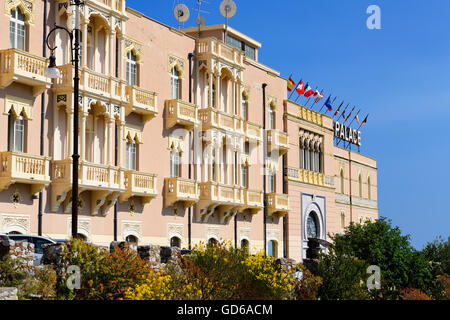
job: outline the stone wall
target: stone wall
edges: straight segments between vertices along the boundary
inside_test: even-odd
[[[18,300],[18,295],[17,297],[18,289],[16,288],[0,288],[0,301],[3,300]]]
[[[1,246],[0,255],[0,259],[4,260],[8,255],[13,259],[17,259],[21,262],[22,266],[25,270],[31,270],[34,265],[34,244],[26,242],[9,240],[9,242],[7,243],[2,242]]]

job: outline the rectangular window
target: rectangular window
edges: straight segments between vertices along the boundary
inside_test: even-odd
[[[243,96],[241,99],[241,116],[246,122],[247,118],[247,105],[246,101]]]
[[[241,166],[241,184],[243,188],[247,189],[248,187],[248,173],[249,167],[247,166]]]
[[[179,99],[179,79],[174,77],[172,77],[171,80],[171,99]]]
[[[136,85],[137,83],[137,64],[131,61],[127,61],[127,71],[126,69],[127,76],[126,74],[127,80],[127,84],[130,85]]]
[[[268,128],[269,130],[274,129],[275,129],[275,112],[271,109],[269,109],[268,116]]]
[[[179,152],[171,151],[170,158],[170,176],[173,177],[179,177],[180,175],[180,157]]]
[[[275,185],[276,175],[273,173],[268,176],[268,188],[269,186],[268,191],[270,193],[275,193]]]
[[[127,142],[126,149],[126,166],[128,170],[136,170],[136,144]]]
[[[24,152],[24,141],[25,125],[23,117],[19,117],[16,121],[12,115],[10,115],[9,120],[9,149],[10,151],[19,152]]]

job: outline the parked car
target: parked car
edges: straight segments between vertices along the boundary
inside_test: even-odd
[[[17,242],[18,241],[33,243],[35,248],[34,257],[34,265],[40,265],[43,255],[43,250],[42,246],[45,244],[56,244],[56,241],[52,240],[52,239],[40,236],[32,235],[12,234],[8,234],[9,239],[10,239]]]
[[[9,241],[8,235],[4,233],[0,233],[0,243],[7,242]]]

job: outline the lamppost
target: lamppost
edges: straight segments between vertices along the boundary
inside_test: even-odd
[[[53,54],[57,47],[51,47],[49,43],[49,38],[51,34],[57,30],[63,30],[68,33],[70,40],[70,47],[72,52],[71,57],[71,61],[75,68],[74,83],[74,110],[73,133],[73,157],[72,182],[72,237],[77,239],[78,233],[78,206],[79,200],[78,185],[79,151],[78,141],[79,119],[79,84],[80,80],[79,75],[80,37],[80,7],[84,5],[83,0],[74,0],[69,3],[67,10],[71,14],[73,5],[75,8],[75,18],[73,30],[70,30],[64,27],[56,25],[49,33],[46,40],[47,46],[51,52],[49,65],[45,73],[46,77],[53,79],[61,78],[61,74],[56,65],[56,58]]]

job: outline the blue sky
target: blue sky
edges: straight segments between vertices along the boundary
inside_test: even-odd
[[[338,96],[337,100],[361,107],[363,116],[370,112],[368,124],[364,128],[362,153],[376,158],[378,162],[379,214],[391,219],[403,232],[411,235],[412,244],[419,249],[440,235],[446,237],[450,235],[450,210],[448,201],[450,197],[450,170],[448,164],[450,157],[450,45],[447,36],[450,25],[450,1],[444,0],[347,0],[343,1],[327,0],[286,0],[277,2],[266,0],[253,1],[245,0],[235,0],[238,8],[236,15],[229,21],[229,25],[263,44],[258,58],[261,62],[281,72],[281,76],[288,77],[292,73],[295,80],[304,79],[324,90],[326,95]],[[127,5],[162,23],[176,27],[177,23],[173,15],[174,0],[144,1],[128,0]],[[204,15],[208,25],[224,23],[224,19],[219,13],[220,0],[206,0],[210,2],[201,7],[210,13]],[[369,30],[366,26],[368,5],[379,5],[381,12],[381,30]],[[183,0],[191,11],[191,19],[183,26],[190,27],[195,26],[196,0]]]

